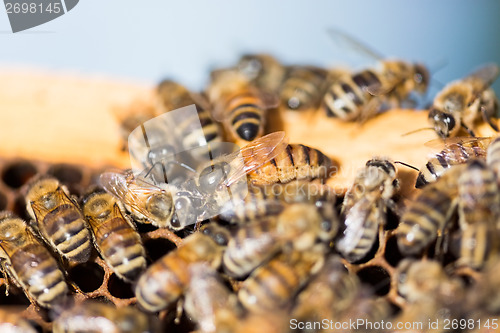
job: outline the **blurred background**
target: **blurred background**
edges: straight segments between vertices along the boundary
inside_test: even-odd
[[[336,27],[354,36],[384,55],[422,62],[434,69],[435,79],[443,84],[465,75],[487,61],[500,64],[500,1],[490,0],[470,1],[466,0],[416,1],[383,0],[373,1],[301,1],[255,0],[251,1],[203,0],[180,1],[82,0],[76,7],[65,15],[43,25],[15,34],[11,32],[7,16],[4,10],[0,10],[0,67],[30,67],[96,74],[154,83],[165,77],[177,79],[192,89],[200,89],[207,82],[209,69],[234,64],[243,52],[269,52],[287,64],[304,63],[325,66],[344,64],[356,68],[372,65],[372,61],[338,45],[327,34],[328,27]],[[441,87],[437,82],[429,94],[434,94]],[[493,87],[500,93],[500,82],[496,82]]]

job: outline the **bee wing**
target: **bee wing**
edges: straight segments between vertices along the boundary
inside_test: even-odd
[[[336,28],[329,28],[327,31],[331,38],[337,43],[344,49],[351,50],[358,54],[369,58],[373,60],[381,60],[385,57],[364,43],[352,36],[343,31]]]
[[[106,172],[100,175],[100,184],[105,190],[116,197],[125,204],[129,206],[131,210],[133,210],[149,218],[154,219],[149,212],[142,207],[141,201],[148,196],[159,191],[164,191],[158,187],[139,179],[141,185],[135,184],[133,186],[129,186],[136,180],[125,174],[110,172]]]
[[[452,138],[448,138],[443,141],[442,139],[437,139],[431,140],[425,143],[425,146],[435,149],[447,150],[452,147],[463,146],[472,147],[477,146],[481,146],[485,148],[490,144],[493,139],[492,137],[454,137]]]
[[[257,169],[274,158],[286,149],[288,145],[288,139],[283,131],[277,131],[255,140],[244,147],[238,152],[228,155],[231,160],[231,166],[228,176],[223,184],[229,186],[249,173]]]
[[[491,85],[497,77],[499,73],[499,68],[497,64],[492,63],[481,67],[467,76],[464,80],[473,79],[479,79],[484,82],[484,86],[485,88]]]
[[[59,188],[58,190],[54,192],[55,200],[62,203],[72,205],[78,205],[61,189],[63,188]],[[33,201],[35,202],[31,202],[31,206],[36,215],[43,215],[47,214],[50,210],[43,205],[38,202],[39,201]]]

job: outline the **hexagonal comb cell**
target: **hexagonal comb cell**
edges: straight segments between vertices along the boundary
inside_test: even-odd
[[[38,171],[34,164],[30,162],[26,161],[17,161],[10,164],[5,167],[2,173],[2,181],[9,187],[13,189],[18,189],[29,181],[32,177],[36,175]]]

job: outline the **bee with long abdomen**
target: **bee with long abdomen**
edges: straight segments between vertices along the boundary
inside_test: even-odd
[[[332,165],[332,161],[319,150],[300,144],[290,144],[275,157],[265,164],[248,174],[250,181],[255,185],[268,185],[276,183],[286,183],[295,180],[309,180],[318,178],[322,179],[326,179]]]
[[[324,262],[324,252],[325,250],[323,246],[317,246],[307,251],[293,251],[289,253],[282,253],[256,269],[252,273],[242,284],[238,292],[238,298],[245,308],[253,312],[261,312],[272,311],[289,306],[292,299],[301,287],[309,280],[310,276],[318,271],[322,266]]]
[[[336,243],[336,247],[339,251],[348,261],[353,262],[360,260],[368,253],[376,241],[380,227],[385,225],[387,207],[395,208],[395,204],[391,199],[399,187],[396,177],[396,169],[393,163],[387,159],[375,158],[367,162],[365,168],[359,171],[352,186],[346,193],[342,209],[342,214],[344,218],[345,229],[340,240]]]
[[[500,191],[495,173],[487,166],[485,162],[478,160],[472,160],[468,164],[465,170],[458,179],[458,201],[459,223],[462,232],[460,245],[461,243],[460,257],[456,264],[460,266],[467,266],[476,269],[481,268],[489,257],[491,253],[495,253],[498,246],[496,238],[496,232],[497,224],[500,218]]]
[[[182,245],[173,251],[167,254],[152,264],[140,277],[135,288],[135,294],[139,305],[145,310],[151,312],[156,312],[166,308],[170,305],[177,301],[184,292],[189,282],[190,277],[189,268],[190,264],[198,262],[204,262],[215,268],[219,267],[221,262],[222,247],[218,244],[209,236],[202,233],[194,233],[184,239]]]
[[[417,188],[421,188],[427,184],[433,182],[437,179],[449,168],[454,165],[463,164],[474,158],[479,159],[484,159],[487,155],[487,150],[492,140],[490,137],[478,138],[457,138],[459,137],[446,140],[444,149],[431,157],[425,165],[425,166],[420,169],[415,186]]]
[[[407,210],[401,218],[401,221],[397,229],[397,240],[398,246],[401,252],[406,255],[418,254],[431,243],[441,234],[456,208],[458,191],[457,180],[460,173],[464,171],[464,165],[456,165],[451,168],[440,177],[437,181],[426,186],[409,206]]]
[[[268,95],[252,86],[242,74],[236,71],[223,71],[214,77],[212,82],[207,90],[207,94],[213,107],[214,119],[223,123],[226,135],[228,139],[242,146],[264,135],[264,129],[266,117],[266,111],[275,107],[277,104],[272,95]]]
[[[372,117],[384,107],[399,107],[410,100],[412,92],[423,94],[427,91],[429,80],[429,74],[427,68],[420,64],[414,64],[400,60],[384,60],[382,56],[359,41],[343,32],[331,28],[329,32],[333,38],[345,44],[350,48],[355,50],[374,60],[379,62],[378,68],[364,70],[360,72],[341,76],[337,79],[332,81],[324,95],[322,107],[325,109],[327,116],[336,117],[348,121],[357,120],[364,121]]]
[[[316,109],[319,105],[325,89],[328,75],[328,73],[325,69],[309,66],[291,66],[287,68],[286,75],[280,89],[280,98],[283,104],[290,110],[297,110]]]
[[[63,274],[56,260],[44,246],[36,237],[30,227],[22,220],[11,213],[5,211],[0,213],[0,262],[3,271],[7,273],[6,278],[10,278],[14,282],[21,287],[32,303],[37,304],[43,307],[56,309],[63,306],[67,296],[68,291],[68,287]]]
[[[35,219],[35,227],[49,244],[55,250],[72,264],[85,262],[89,260],[92,249],[92,245],[91,236],[86,222],[77,203],[71,199],[67,190],[57,179],[49,176],[44,176],[31,182],[28,188],[26,196],[27,210],[32,218]]]
[[[91,228],[93,234],[96,247],[105,261],[112,269],[118,277],[128,281],[135,281],[139,275],[146,267],[145,249],[142,244],[141,237],[130,220],[124,215],[116,198],[102,189],[98,188],[93,188],[82,198],[82,207],[83,213]]]
[[[464,128],[471,136],[475,136],[473,130],[475,121],[481,118],[491,126],[495,131],[499,131],[495,121],[497,117],[498,103],[494,90],[490,86],[494,81],[498,75],[498,66],[495,64],[489,64],[477,70],[461,80],[454,81],[445,86],[435,98],[429,113],[428,117],[432,127],[441,138],[446,138],[456,136],[461,128]]]

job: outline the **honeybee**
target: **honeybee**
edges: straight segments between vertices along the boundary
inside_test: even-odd
[[[0,331],[8,333],[37,333],[37,330],[30,324],[28,320],[24,319],[20,314],[13,311],[8,308],[2,307],[4,308],[0,308]]]
[[[464,171],[465,165],[455,165],[442,175],[437,181],[426,186],[422,190],[403,215],[400,223],[397,229],[397,241],[399,249],[404,255],[411,255],[418,254],[431,243],[435,240],[438,235],[441,235],[447,223],[456,209],[458,192],[457,180],[460,173]]]
[[[189,268],[191,277],[185,293],[184,304],[184,308],[187,314],[196,322],[200,332],[233,332],[234,328],[238,325],[242,312],[235,294],[226,287],[216,271],[205,263],[191,264]]]
[[[82,207],[83,213],[91,228],[94,238],[94,242],[102,257],[115,273],[119,277],[130,282],[135,281],[146,266],[145,250],[142,244],[141,238],[134,225],[122,212],[120,205],[115,197],[98,187],[90,189],[84,196],[82,200]]]
[[[71,308],[65,311],[54,320],[53,325],[53,333],[80,332],[109,332],[132,333],[152,332],[147,315],[132,307],[123,307],[117,308],[113,305],[91,301],[87,301]]]
[[[264,130],[266,115],[266,111],[277,106],[277,102],[273,96],[265,93],[252,86],[244,76],[237,71],[231,70],[221,72],[217,75],[213,75],[213,80],[207,90],[208,97],[213,106],[213,114],[215,120],[222,122],[226,135],[229,140],[242,146],[264,135]]]
[[[297,301],[292,313],[292,318],[297,318],[302,321],[320,321],[324,319],[333,320],[338,320],[341,314],[349,308],[358,298],[361,286],[361,283],[357,276],[349,273],[343,264],[339,256],[332,255],[326,259],[323,267],[307,286],[297,297]]]
[[[285,76],[286,70],[285,68],[277,59],[270,55],[266,54],[247,54],[242,56],[238,62],[237,67],[238,71],[244,75],[250,82],[263,91],[273,92],[277,92]]]
[[[248,274],[264,262],[270,259],[279,251],[307,251],[315,246],[317,240],[329,243],[336,234],[338,227],[338,221],[333,206],[328,206],[332,209],[322,211],[315,204],[306,203],[295,203],[286,206],[281,214],[276,217],[270,217],[239,226],[230,238],[224,252],[222,261],[225,272],[231,277],[242,277]]]
[[[493,89],[489,87],[494,81],[498,75],[498,67],[495,63],[484,66],[462,79],[451,82],[435,97],[433,104],[429,111],[428,119],[438,135],[442,138],[446,138],[456,136],[460,128],[464,128],[471,136],[475,136],[473,131],[474,123],[481,116],[495,131],[499,131],[495,122],[498,106],[498,102]]]
[[[439,262],[431,260],[425,260],[405,259],[398,264],[397,271],[397,289],[399,294],[406,299],[408,303],[430,303],[436,300],[443,304],[451,304],[456,302],[459,298],[464,296],[463,292],[464,288],[463,284],[459,279],[449,277]]]
[[[359,120],[364,121],[370,118],[380,111],[385,104],[391,107],[397,107],[409,101],[412,93],[426,94],[429,82],[429,72],[425,66],[417,63],[413,64],[402,60],[384,60],[382,56],[353,37],[334,29],[330,29],[329,33],[337,40],[347,44],[349,48],[356,50],[368,57],[378,61],[378,69],[366,69],[355,74],[342,76],[330,84],[323,98],[322,106],[329,117],[337,117],[346,121]]]
[[[324,69],[311,66],[291,66],[287,68],[286,75],[280,89],[280,98],[283,104],[290,110],[298,110],[315,109],[319,106],[325,90],[328,76],[328,72]]]
[[[305,180],[296,180],[285,184],[279,183],[271,185],[261,186],[248,185],[248,194],[243,198],[234,198],[227,203],[224,207],[220,217],[224,220],[235,223],[245,223],[256,220],[260,218],[276,215],[282,212],[286,204],[297,203],[310,203],[315,204],[319,207],[330,203],[334,204],[336,199],[335,194],[329,186],[322,184],[315,183]]]
[[[310,276],[320,270],[324,261],[324,254],[325,248],[322,246],[317,246],[305,252],[295,251],[280,254],[263,265],[254,270],[250,276],[242,283],[238,293],[238,297],[243,306],[252,312],[259,312],[259,313],[281,309],[291,305],[290,303],[292,299],[302,286],[309,280]]]
[[[380,227],[385,225],[387,207],[395,209],[395,204],[391,199],[399,187],[399,183],[396,177],[396,168],[392,162],[383,158],[374,158],[366,163],[365,168],[359,171],[352,186],[347,192],[345,196],[342,211],[345,227],[342,236],[336,244],[336,247],[339,251],[348,261],[353,262],[360,260],[368,253],[376,241]]]
[[[160,228],[169,228],[175,230],[181,230],[187,225],[196,222],[197,214],[190,195],[183,195],[177,187],[168,184],[154,185],[150,181],[139,176],[135,176],[130,172],[123,173],[107,172],[100,175],[100,183],[105,190],[120,200],[136,222],[151,224]]]
[[[488,148],[493,139],[491,137],[471,138],[458,137],[456,138],[451,138],[446,140],[444,149],[431,157],[428,161],[425,166],[420,169],[415,186],[417,188],[421,188],[427,184],[433,182],[438,178],[449,168],[454,165],[467,163],[471,158],[482,159],[486,158]],[[435,142],[433,139],[428,145]]]
[[[159,84],[157,89],[158,101],[158,115],[187,106],[194,104],[196,108],[197,113],[186,113],[184,118],[175,124],[175,136],[179,139],[181,150],[188,150],[193,152],[197,152],[201,150],[192,149],[202,146],[208,145],[212,148],[216,148],[218,143],[222,142],[222,135],[220,127],[212,118],[208,103],[201,95],[192,93],[188,89],[176,82],[169,80],[164,80]],[[195,156],[193,157],[198,161],[204,161],[204,156]]]
[[[286,183],[295,180],[310,180],[318,178],[323,179],[327,178],[333,163],[330,158],[323,154],[320,150],[300,144],[288,144],[286,148],[265,164],[249,173],[248,177],[254,185],[268,185],[276,183]]]
[[[184,239],[182,245],[164,256],[152,264],[147,269],[140,277],[135,288],[135,294],[137,298],[137,303],[145,310],[151,312],[156,312],[166,308],[178,300],[185,290],[190,280],[189,266],[193,263],[200,262],[204,262],[216,269],[220,266],[222,253],[222,247],[215,242],[211,237],[200,233],[194,233]]]
[[[6,278],[10,278],[13,282],[21,287],[31,302],[46,308],[52,308],[56,310],[63,306],[67,296],[68,288],[63,273],[60,269],[56,260],[36,237],[30,227],[21,219],[9,212],[0,212],[0,262],[2,270],[6,274]]]
[[[495,173],[500,180],[500,136],[494,139],[489,145],[487,151],[486,160],[487,164]]]
[[[476,269],[481,268],[491,253],[495,253],[498,246],[496,231],[497,224],[500,218],[500,191],[495,173],[487,166],[485,162],[478,160],[472,160],[467,165],[465,170],[458,179],[458,202],[459,224],[462,231],[460,257],[456,264],[460,266],[467,266]]]
[[[28,187],[26,198],[27,210],[31,217],[35,220],[34,224],[35,228],[51,246],[55,250],[64,258],[68,260],[70,264],[77,263],[82,263],[88,261],[92,251],[92,245],[91,236],[86,222],[77,203],[70,197],[68,191],[57,179],[50,176],[45,176],[34,180]]]

